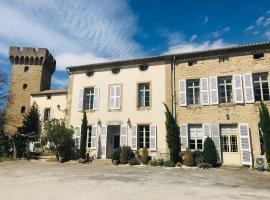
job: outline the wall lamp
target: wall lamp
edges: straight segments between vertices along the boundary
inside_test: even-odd
[[[127,124],[129,127],[130,129],[131,127],[131,122],[129,117],[127,123]]]
[[[229,120],[230,118],[229,114],[226,114],[226,119]]]
[[[102,124],[102,123],[100,119],[99,118],[97,123],[101,128]]]

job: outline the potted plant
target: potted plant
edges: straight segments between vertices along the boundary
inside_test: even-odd
[[[113,165],[118,165],[120,161],[120,157],[121,149],[119,148],[115,149],[114,149],[112,156],[112,159]]]

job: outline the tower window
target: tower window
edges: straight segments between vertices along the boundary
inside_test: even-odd
[[[24,72],[27,72],[29,70],[29,66],[25,66],[24,68]]]
[[[27,84],[23,84],[23,88],[24,90],[27,89]]]
[[[26,107],[24,106],[22,106],[21,109],[21,113],[25,113],[25,111]]]
[[[253,59],[260,59],[264,57],[264,54],[262,53],[258,53],[253,55]]]
[[[192,66],[197,64],[197,61],[189,61],[188,64],[188,66]]]

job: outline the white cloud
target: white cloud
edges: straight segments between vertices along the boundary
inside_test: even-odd
[[[267,31],[265,34],[265,35],[270,41],[270,31]]]
[[[57,89],[67,89],[68,80],[64,78],[58,78],[54,76],[52,77],[52,81],[54,85]]]
[[[226,43],[221,39],[211,42],[212,41],[206,41],[201,43],[197,43],[187,42],[181,43],[177,45],[169,47],[168,51],[164,52],[165,54],[180,53],[188,52],[201,51],[205,50],[222,48],[230,46],[233,46],[233,44]]]
[[[137,32],[136,17],[130,9],[126,1],[122,0],[112,0],[108,3],[107,1],[83,0],[64,0],[60,1],[52,0],[9,0],[11,1],[0,0],[0,37],[2,42],[0,45],[0,54],[7,55],[8,50],[7,47],[11,45],[16,46],[23,46],[44,47],[48,48],[57,59],[57,69],[61,70],[70,65],[76,64],[76,65],[108,59],[123,58],[137,56],[142,54],[140,45],[134,40],[134,36]]]
[[[248,27],[247,26],[246,31],[249,31],[255,28],[256,27],[252,25]]]
[[[204,19],[204,24],[207,24],[209,21],[209,16],[205,16]]]
[[[199,37],[195,34],[190,37],[190,42],[192,42],[198,38]]]

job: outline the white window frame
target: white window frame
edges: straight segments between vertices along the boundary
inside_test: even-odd
[[[200,79],[190,79],[192,80],[187,80],[187,104],[190,105],[195,105],[200,104]],[[190,103],[189,89],[192,89],[192,103]],[[195,90],[198,89],[199,89],[199,93],[197,97],[196,99],[196,94]],[[192,83],[192,84],[190,87],[189,84],[191,81]],[[198,85],[195,85],[195,82],[198,82]],[[197,102],[196,104],[196,100],[198,98]]]
[[[264,83],[268,83],[268,91],[269,89],[269,76],[268,78],[269,74],[267,72],[267,80],[266,78],[266,80],[262,80],[262,75],[265,74],[266,74],[266,73],[255,73],[257,74],[253,74],[253,82],[254,96],[255,102],[256,100],[255,93],[255,89],[254,85],[255,83],[259,83],[260,87],[261,102],[262,101],[264,101],[264,96],[262,84]],[[254,76],[259,76],[259,80],[257,81],[254,80]],[[269,93],[270,95],[270,90]]]
[[[232,77],[218,77],[218,91],[220,91],[220,86],[224,86],[225,100],[225,102],[221,102],[220,93],[219,96],[219,102],[222,103],[232,103],[233,101],[233,88]],[[232,90],[231,88],[231,102],[228,102],[227,90],[227,86],[231,86]],[[227,83],[227,79],[225,78],[230,78],[231,80],[231,82],[229,83]],[[220,79],[223,79],[223,83],[220,83]]]
[[[115,84],[113,85],[109,85],[109,109],[114,110],[120,110],[121,108],[121,101],[122,89],[121,84]],[[114,88],[114,96],[111,96],[111,89]],[[119,88],[120,92],[119,97],[116,92],[117,88]],[[117,99],[119,99],[119,106],[117,106]],[[113,101],[113,105],[111,105],[112,99]]]
[[[144,83],[138,83],[138,107],[141,108],[146,107],[150,107],[150,100],[151,102],[150,96],[150,83],[148,82]],[[149,105],[145,105],[146,99],[146,92],[148,92],[149,94]],[[148,85],[148,89],[145,88],[146,85]],[[143,86],[143,89],[140,88],[140,86]],[[143,98],[141,102],[141,97],[144,97]],[[142,92],[142,96],[141,96],[141,92]]]
[[[144,148],[145,147],[150,148],[150,125],[148,124],[139,124],[141,125],[137,125],[137,132],[138,130],[137,135],[138,141],[137,139],[138,143],[138,147],[140,148]],[[143,147],[140,147],[140,138],[141,138],[140,134],[140,130],[139,126],[140,127],[143,126]],[[149,147],[146,146],[146,126],[148,126],[149,132],[148,130],[149,143]]]
[[[189,146],[191,150],[199,150],[203,150],[203,145],[204,141],[203,136],[203,128],[201,124],[190,124],[189,126],[188,124],[189,140]],[[196,128],[195,137],[191,137],[191,133],[190,129],[192,128]],[[191,149],[190,144],[191,146],[191,140],[192,138],[195,142],[195,149]],[[202,141],[202,148],[200,149],[198,147],[198,139],[201,139]],[[198,135],[198,128],[202,129],[201,130],[201,132],[202,136],[200,138]]]
[[[88,88],[84,88],[83,99],[83,109],[86,110],[92,110],[94,109],[94,105],[95,91],[94,92],[95,88],[93,87],[86,87]],[[86,108],[84,103],[86,95],[87,96],[89,96],[89,100],[88,104],[89,102],[89,106],[90,107]],[[87,89],[90,89],[90,93],[89,94],[85,94],[85,90]],[[92,105],[91,102],[91,98],[92,100]]]

